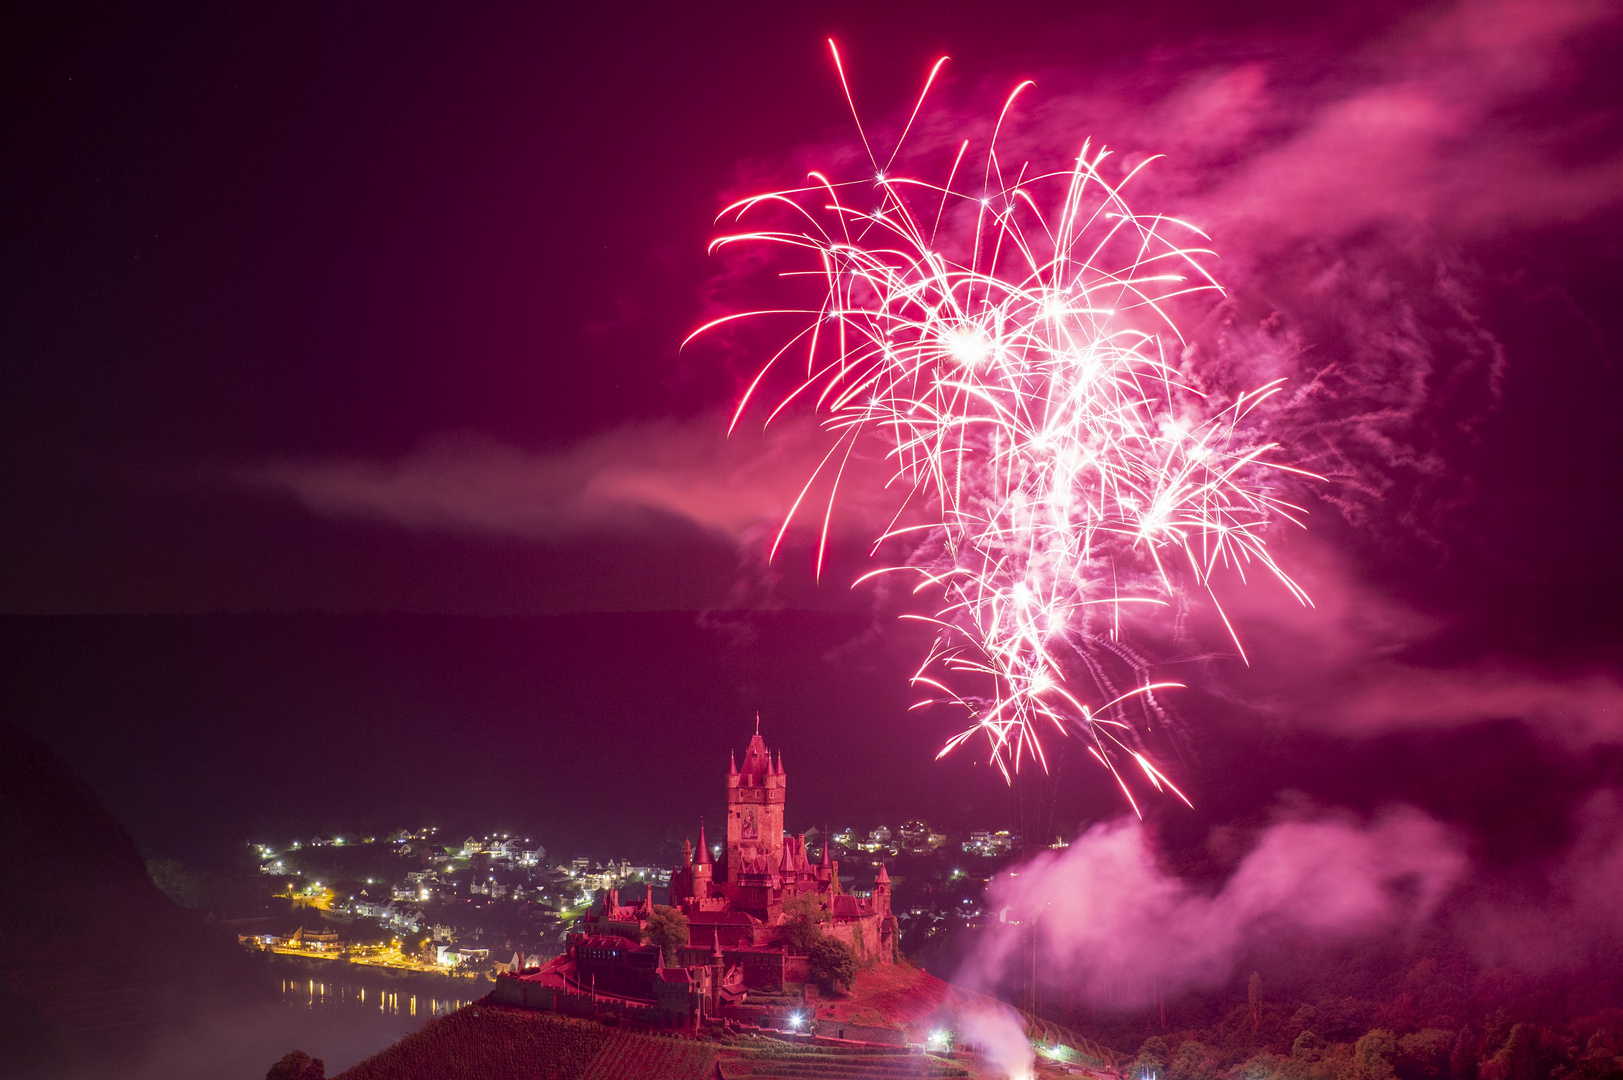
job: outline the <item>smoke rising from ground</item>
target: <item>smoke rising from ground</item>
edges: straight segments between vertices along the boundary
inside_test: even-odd
[[[1022,1020],[1011,1008],[988,1006],[966,1012],[960,1020],[960,1035],[976,1047],[983,1058],[1001,1075],[1014,1080],[1027,1080],[1034,1075],[1035,1057]]]
[[[1095,825],[1063,851],[1043,854],[993,881],[986,906],[1005,922],[958,976],[972,985],[996,988],[1014,972],[1026,927],[1035,922],[1047,980],[1078,990],[1092,1001],[1126,1007],[1145,1004],[1158,992],[1205,988],[1227,982],[1244,955],[1261,942],[1296,933],[1330,939],[1395,932],[1421,924],[1465,873],[1467,860],[1457,840],[1439,823],[1411,809],[1396,809],[1367,824],[1338,816],[1279,823],[1267,829],[1229,879],[1214,893],[1204,891],[1163,870],[1146,828],[1133,818]]]
[[[1594,963],[1614,954],[1623,928],[1614,893],[1623,872],[1623,798],[1613,789],[1591,795],[1574,816],[1572,842],[1540,866],[1504,871],[1471,856],[1468,836],[1415,809],[1397,806],[1366,822],[1338,813],[1291,817],[1261,829],[1249,851],[1217,888],[1186,881],[1165,867],[1150,830],[1136,819],[1122,819],[1093,826],[1065,850],[1042,854],[993,880],[986,907],[999,919],[956,977],[982,989],[1017,987],[1028,960],[1034,924],[1044,985],[1074,993],[1097,1006],[1130,1010],[1165,995],[1226,985],[1247,965],[1289,944],[1378,946],[1440,934],[1483,964],[1537,973]]]

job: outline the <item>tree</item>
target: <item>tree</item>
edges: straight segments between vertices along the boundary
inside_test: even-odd
[[[1547,1031],[1538,1025],[1515,1023],[1505,1042],[1493,1056],[1482,1064],[1479,1074],[1482,1080],[1541,1080],[1552,1075],[1563,1056],[1562,1049],[1551,1040]]]
[[[216,902],[220,890],[213,876],[206,872],[190,870],[175,859],[147,859],[148,872],[153,881],[171,900],[185,908],[198,910],[210,907]]]
[[[808,969],[812,977],[826,991],[849,989],[857,974],[857,959],[851,946],[836,938],[821,935],[808,952]]]
[[[820,925],[828,920],[828,914],[816,897],[808,894],[801,894],[792,897],[784,903],[784,911],[788,918],[779,931],[780,941],[793,953],[810,956],[811,948],[824,936]]]
[[[1325,1047],[1324,1042],[1312,1030],[1303,1030],[1292,1044],[1291,1055],[1294,1060],[1310,1063],[1318,1062],[1322,1057]]]
[[[1400,1037],[1398,1041],[1399,1060],[1397,1066],[1400,1074],[1413,1080],[1430,1080],[1447,1076],[1450,1054],[1455,1038],[1454,1032],[1440,1029],[1426,1029]]]
[[[1262,1052],[1252,1057],[1239,1068],[1229,1074],[1236,1080],[1287,1080],[1294,1077],[1295,1073],[1287,1072],[1294,1064],[1269,1052]]]
[[[266,1075],[266,1080],[325,1080],[325,1068],[323,1059],[315,1058],[300,1050],[292,1050],[279,1061],[271,1066]]]
[[[1354,1080],[1389,1080],[1395,1072],[1390,1061],[1396,1050],[1396,1042],[1392,1032],[1382,1029],[1373,1029],[1360,1038],[1354,1046],[1353,1071]]]
[[[1459,1032],[1449,1058],[1449,1075],[1452,1080],[1478,1080],[1478,1045],[1475,1030],[1468,1025]]]
[[[1181,1044],[1172,1060],[1168,1075],[1168,1080],[1212,1080],[1215,1073],[1205,1046],[1197,1041],[1186,1041]]]
[[[1262,998],[1261,993],[1261,980],[1260,973],[1254,971],[1248,981],[1248,1004],[1250,1013],[1252,1032],[1256,1033],[1260,1026]]]
[[[1169,1050],[1165,1041],[1158,1036],[1152,1036],[1142,1044],[1134,1063],[1135,1078],[1146,1077],[1162,1080],[1166,1075],[1166,1068]]]
[[[666,964],[675,965],[678,950],[688,944],[690,939],[690,926],[688,918],[679,910],[665,905],[654,905],[643,932],[643,942],[661,947]]]

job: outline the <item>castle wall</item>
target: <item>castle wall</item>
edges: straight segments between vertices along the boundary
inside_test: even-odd
[[[503,974],[498,977],[492,995],[497,1002],[538,1011],[549,1011],[593,1020],[606,1016],[618,1016],[642,1025],[658,1027],[679,1027],[687,1025],[705,1007],[701,998],[684,988],[660,994],[656,1002],[645,1005],[613,999],[606,996],[581,993],[544,985],[534,980]]]
[[[894,936],[883,933],[885,916],[879,913],[875,913],[851,920],[841,920],[824,926],[824,930],[827,935],[842,941],[852,948],[860,962],[875,961],[885,963],[894,963]]]

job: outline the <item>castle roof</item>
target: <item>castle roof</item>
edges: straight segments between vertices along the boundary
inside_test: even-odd
[[[864,904],[856,897],[846,894],[838,894],[832,898],[832,913],[834,917],[851,919],[858,918],[867,913]]]
[[[746,912],[738,911],[695,911],[688,915],[690,925],[736,925],[743,926],[760,924],[762,920]]]
[[[887,870],[883,862],[881,861],[876,879],[876,884],[887,884],[891,881]]]
[[[775,774],[770,755],[758,731],[752,738],[746,750],[740,774],[746,784],[762,785],[765,777],[770,774]]]
[[[707,865],[712,864],[712,858],[705,837],[703,824],[701,821],[701,826],[699,832],[699,838],[696,863],[703,865]]]
[[[600,947],[624,949],[641,948],[639,943],[621,935],[611,934],[593,934],[583,938],[579,944],[590,947]]]

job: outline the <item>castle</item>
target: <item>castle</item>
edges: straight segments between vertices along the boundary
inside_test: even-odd
[[[849,944],[861,961],[892,963],[895,959],[897,924],[890,907],[890,878],[881,863],[869,897],[846,894],[825,837],[818,861],[812,862],[803,835],[788,836],[784,829],[787,777],[781,756],[771,755],[757,727],[740,764],[731,753],[726,781],[726,844],[719,863],[712,856],[701,821],[697,846],[684,841],[682,860],[672,873],[669,903],[688,918],[690,938],[671,967],[658,947],[640,944],[652,912],[651,897],[622,906],[616,889],[607,889],[602,902],[570,937],[568,952],[540,968],[499,979],[497,998],[534,1007],[598,1014],[607,1006],[623,1014],[661,1024],[683,1023],[742,1004],[750,989],[781,991],[786,984],[807,981],[807,960],[780,941],[788,901],[807,896],[828,916],[822,932]]]

